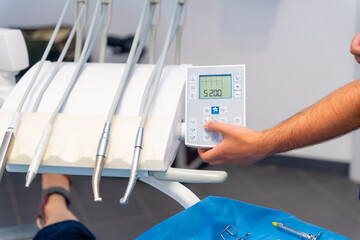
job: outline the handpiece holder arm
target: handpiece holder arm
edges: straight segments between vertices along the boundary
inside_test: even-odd
[[[227,174],[225,171],[203,170],[188,169],[174,168],[170,168],[172,167],[168,168],[166,172],[154,171],[149,171],[149,176],[152,176],[159,180],[170,181],[174,181],[186,183],[219,183],[224,182],[227,178]]]
[[[163,192],[175,200],[179,203],[185,208],[188,208],[200,201],[200,199],[191,191],[179,182],[163,181],[156,179],[153,177],[148,177],[146,178],[141,178],[140,180]]]

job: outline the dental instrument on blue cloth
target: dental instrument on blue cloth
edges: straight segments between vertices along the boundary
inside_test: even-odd
[[[316,240],[320,239],[322,232],[321,232],[315,236],[307,233],[301,232],[299,231],[286,226],[285,225],[281,223],[273,222],[272,224],[279,229],[284,230],[284,231],[299,237],[304,238],[302,239]]]
[[[32,112],[36,112],[44,95],[44,94],[52,81],[56,75],[61,66],[61,65],[71,43],[81,19],[83,18],[86,8],[86,2],[88,1],[81,1],[83,2],[79,2],[83,5],[81,8],[79,12],[76,20],[73,26],[68,38],[60,55],[49,77],[45,83],[42,87],[39,94],[37,96],[35,102],[33,106]]]
[[[110,139],[111,124],[117,108],[122,97],[126,87],[131,78],[142,51],[150,28],[158,2],[157,0],[146,0],[143,8],[132,45],[130,51],[128,59],[114,98],[108,114],[106,122],[104,126],[102,134],[98,144],[94,170],[92,178],[92,186],[94,197],[94,202],[101,202],[102,200],[99,189],[101,175],[105,162],[107,156],[109,137]]]
[[[244,235],[244,236],[237,239],[235,240],[245,240],[253,236],[252,235],[249,231],[248,233]]]
[[[23,95],[15,113],[14,113],[11,121],[8,127],[2,142],[0,149],[0,183],[2,178],[6,165],[9,152],[14,140],[18,127],[20,121],[21,113],[22,108],[29,93],[34,84],[45,61],[49,53],[54,42],[56,36],[59,30],[70,3],[70,0],[67,0],[60,16],[53,33],[51,37],[43,55],[37,67],[36,73],[34,74],[32,79],[26,90],[25,94]]]
[[[223,135],[207,131],[203,126],[206,121],[217,121],[224,123],[241,126],[246,126],[245,119],[246,108],[245,97],[245,65],[231,65],[229,66],[211,66],[189,67],[187,72],[185,106],[186,107],[185,114],[186,129],[185,132],[185,146],[197,148],[202,147],[206,148],[213,147],[223,140]]]
[[[231,225],[227,226],[221,233],[220,236],[221,236],[223,240],[226,240],[226,233],[230,234],[230,236],[235,237],[236,237],[238,233],[236,229],[233,225]],[[247,239],[253,235],[249,232],[243,236],[239,238],[236,238],[236,240],[243,240]]]
[[[174,10],[165,41],[164,47],[152,75],[154,78],[149,80],[147,85],[146,92],[142,99],[142,103],[140,108],[139,115],[141,118],[136,137],[130,175],[129,180],[124,196],[120,200],[120,204],[126,205],[132,192],[137,180],[138,176],[139,166],[142,148],[143,137],[144,133],[144,129],[146,124],[150,109],[152,105],[161,76],[167,53],[175,34],[179,24],[185,2],[184,0],[177,0]]]
[[[93,48],[98,34],[102,25],[107,12],[108,2],[103,1],[99,0],[96,5],[94,13],[87,38],[78,63],[70,81],[56,108],[51,117],[44,130],[36,150],[33,158],[28,169],[25,186],[29,187],[31,183],[37,174],[40,165],[48,144],[53,126],[55,120],[57,115],[60,111],[64,104],[82,70],[83,70],[84,65],[88,59]],[[98,12],[101,14],[99,22],[94,33],[93,32],[96,23]],[[101,5],[105,5],[102,9],[101,13],[99,11]]]

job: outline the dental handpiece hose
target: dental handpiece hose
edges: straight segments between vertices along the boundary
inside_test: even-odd
[[[108,148],[108,143],[110,138],[111,124],[114,115],[121,98],[122,98],[125,89],[133,73],[135,66],[138,61],[146,40],[147,35],[151,24],[157,2],[152,0],[153,1],[146,0],[143,8],[141,14],[139,22],[136,31],[133,43],[131,47],[128,59],[126,64],[125,69],[118,87],[107,117],[103,132],[99,141],[98,146],[92,180],[92,185],[94,197],[94,202],[101,202],[102,200],[100,193],[100,180],[107,156]],[[147,19],[145,18],[148,10],[149,11]]]
[[[120,204],[124,205],[128,204],[129,198],[137,181],[139,169],[144,129],[151,106],[156,93],[156,90],[158,86],[167,53],[170,46],[173,38],[173,34],[177,28],[181,15],[183,7],[184,2],[179,1],[175,7],[174,12],[171,19],[169,28],[167,34],[164,47],[154,70],[156,73],[154,79],[151,79],[151,86],[149,94],[146,98],[146,102],[145,107],[141,106],[140,108],[143,109],[141,114],[141,118],[136,139],[132,163],[129,180],[124,196],[120,200]],[[143,102],[145,102],[143,97]]]
[[[92,20],[87,38],[82,52],[80,58],[79,62],[76,66],[76,68],[68,85],[63,95],[55,109],[45,129],[36,149],[34,156],[31,162],[27,173],[26,178],[25,186],[28,188],[36,176],[47,147],[50,137],[52,130],[53,125],[57,116],[64,104],[73,87],[80,75],[86,62],[87,61],[94,46],[96,40],[96,36],[98,35],[100,28],[103,23],[107,11],[107,7],[102,9],[101,16],[94,34],[93,33],[94,27],[96,23],[96,19],[97,13],[99,9],[101,1],[98,1],[94,12],[95,12]]]
[[[85,6],[83,6],[80,11],[78,16],[74,24],[70,33],[63,49],[57,61],[55,66],[52,71],[49,77],[41,89],[37,97],[33,106],[32,112],[37,112],[38,109],[44,95],[50,84],[56,75],[61,66],[61,64],[72,42],[72,40],[74,36],[78,25],[84,14],[85,10]]]
[[[44,52],[34,75],[24,93],[18,106],[16,111],[13,115],[12,119],[4,136],[0,149],[0,183],[2,178],[6,165],[8,158],[9,153],[15,137],[20,120],[21,110],[24,104],[26,99],[30,92],[32,87],[34,84],[51,49],[61,25],[65,15],[70,3],[70,0],[67,0],[51,37]]]

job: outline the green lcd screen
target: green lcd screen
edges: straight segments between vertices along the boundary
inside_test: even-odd
[[[200,99],[229,98],[231,98],[231,77],[230,73],[225,75],[200,75],[199,78],[199,85]]]

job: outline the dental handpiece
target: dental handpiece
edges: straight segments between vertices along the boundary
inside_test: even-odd
[[[129,180],[126,191],[124,195],[120,200],[120,204],[125,205],[127,204],[134,187],[137,180],[141,153],[142,147],[143,138],[144,128],[140,127],[138,129],[134,150],[133,160],[132,163],[133,163]]]
[[[29,188],[32,181],[33,181],[37,174],[40,165],[48,144],[52,130],[52,124],[47,124],[44,131],[42,136],[38,144],[33,158],[29,166],[28,171],[26,176],[26,180],[25,187]]]
[[[175,7],[167,34],[164,47],[154,70],[155,76],[151,75],[148,85],[150,86],[148,95],[145,93],[143,97],[142,104],[144,103],[145,106],[140,106],[141,112],[141,120],[139,126],[134,152],[129,181],[124,195],[120,200],[120,203],[124,205],[128,203],[129,196],[130,196],[136,183],[139,170],[140,160],[142,147],[142,141],[144,128],[148,117],[153,100],[155,96],[162,72],[162,71],[167,53],[179,23],[184,3],[185,2],[179,1]],[[141,144],[139,146],[139,141],[141,141]],[[146,95],[146,99],[144,98]],[[139,134],[141,131],[141,135]]]
[[[92,186],[94,198],[95,203],[96,202],[100,202],[103,200],[100,196],[99,186],[103,168],[105,163],[107,153],[107,149],[110,136],[110,133],[111,123],[106,122],[104,126],[103,132],[99,142],[96,158],[95,165],[93,173],[92,182]]]
[[[146,0],[141,15],[130,51],[128,59],[116,93],[109,111],[102,135],[99,142],[98,147],[92,180],[92,185],[94,197],[94,202],[101,202],[102,200],[100,196],[99,186],[103,168],[105,163],[108,150],[108,144],[110,133],[110,125],[120,100],[122,97],[126,87],[134,71],[135,66],[138,61],[145,43],[148,32],[149,31],[154,14],[157,2],[153,0],[152,1]],[[147,20],[145,17],[148,11]]]

